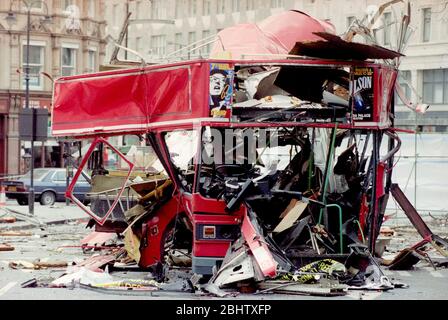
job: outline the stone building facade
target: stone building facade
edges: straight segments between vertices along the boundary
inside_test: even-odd
[[[103,11],[105,7],[103,0],[47,0],[41,1],[5,0],[0,2],[0,166],[0,175],[12,175],[22,173],[26,170],[24,155],[30,151],[30,143],[21,141],[19,136],[18,119],[20,110],[25,107],[25,84],[27,29],[27,3],[31,3],[30,44],[29,50],[30,92],[29,106],[35,108],[48,108],[51,114],[52,79],[63,76],[97,71],[100,63],[105,59],[105,23]],[[36,142],[35,153],[35,167],[62,166],[62,144],[50,138],[44,145]]]

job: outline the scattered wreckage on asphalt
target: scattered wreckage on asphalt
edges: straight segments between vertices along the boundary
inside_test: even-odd
[[[140,268],[151,271],[160,284],[167,278],[167,265],[191,266],[195,281],[203,290],[219,296],[229,294],[222,289],[237,288],[242,292],[266,293],[273,292],[325,295],[343,295],[350,289],[388,290],[403,284],[391,282],[384,274],[378,262],[378,238],[390,194],[400,194],[399,187],[391,182],[395,156],[400,147],[399,130],[394,127],[394,90],[398,70],[392,62],[399,60],[401,53],[377,46],[346,41],[336,36],[328,23],[316,20],[300,12],[292,11],[273,18],[277,23],[271,33],[246,25],[223,31],[214,49],[216,59],[200,59],[60,78],[55,81],[51,132],[54,136],[93,140],[81,163],[65,195],[92,217],[89,226],[97,231],[123,234],[127,255],[137,262]],[[139,168],[108,141],[108,136],[135,135],[156,155],[149,166]],[[91,206],[85,206],[72,192],[81,169],[92,170]],[[440,250],[446,254],[446,242],[421,226],[426,242],[438,242]],[[421,219],[406,200],[396,196],[405,212],[418,224]],[[239,29],[248,40],[258,35],[256,43],[244,42],[245,48],[233,37]],[[112,154],[122,170],[114,170],[107,167]]]

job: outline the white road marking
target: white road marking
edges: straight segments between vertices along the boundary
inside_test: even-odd
[[[17,284],[17,282],[10,282],[2,288],[0,290],[0,296],[2,296],[4,294]]]
[[[410,277],[411,275],[411,273],[407,271],[397,271],[397,274],[404,277]]]
[[[434,277],[439,278],[441,278],[445,276],[438,271],[432,271],[428,272]]]

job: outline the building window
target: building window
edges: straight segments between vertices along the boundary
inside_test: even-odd
[[[271,5],[271,8],[278,8],[283,7],[283,1],[281,0],[272,0],[270,1]]]
[[[254,0],[246,0],[246,10],[254,10]]]
[[[203,15],[210,15],[210,0],[203,0],[203,5],[202,9]]]
[[[141,1],[137,1],[136,3],[136,7],[135,8],[136,14],[135,14],[137,19],[140,19],[141,18],[142,10],[141,6],[142,2]]]
[[[411,99],[411,89],[410,85],[411,81],[411,71],[407,70],[405,71],[399,71],[398,78],[397,80],[404,92],[406,98],[409,100]],[[403,103],[397,94],[395,96],[395,103],[398,105],[403,105]]]
[[[91,73],[96,72],[96,50],[90,49],[88,51],[88,62],[87,67],[88,73]]]
[[[217,14],[220,14],[225,13],[225,0],[217,0],[217,10]]]
[[[197,3],[196,0],[188,0],[188,10],[189,16],[196,16]]]
[[[432,70],[423,70],[423,102],[430,104],[448,104],[448,69],[436,69]]]
[[[93,18],[95,17],[95,0],[88,0],[88,17]]]
[[[423,9],[423,42],[428,42],[430,41],[431,31],[431,10],[430,8],[427,8]]]
[[[158,35],[156,36],[152,36],[151,39],[151,43],[152,55],[155,55],[159,57],[162,57],[166,55],[166,36],[164,35]]]
[[[210,53],[211,49],[211,43],[208,43],[207,45],[202,48],[201,48],[204,53],[208,55]],[[202,39],[204,39],[209,38],[211,33],[210,32],[209,30],[206,30],[202,31]],[[203,42],[205,43],[212,41],[210,40],[212,39],[208,39]]]
[[[182,14],[182,10],[183,6],[182,0],[175,0],[175,17],[176,19],[181,18]]]
[[[175,46],[175,50],[179,50],[183,47],[184,47],[183,41],[183,37],[182,33],[176,33],[175,36],[175,40],[174,44]]]
[[[151,3],[151,18],[154,19],[166,19],[167,15],[166,14],[166,6],[165,6],[163,1],[159,0],[153,0]]]
[[[141,53],[142,45],[141,47],[142,43],[142,37],[136,37],[135,42],[135,50],[139,53]]]
[[[62,56],[61,61],[62,59],[61,68],[61,75],[64,76],[71,76],[75,74],[76,68],[76,48],[64,47],[62,49]]]
[[[188,45],[190,45],[194,43],[195,41],[196,43],[196,32],[189,32],[188,35]]]
[[[44,59],[44,46],[30,45],[29,50],[29,63],[27,66],[27,46],[23,44],[23,48],[22,63],[24,76],[23,77],[23,87],[27,86],[25,80],[26,69],[28,65],[30,78],[29,83],[30,88],[35,89],[42,89],[43,85],[42,80],[42,76],[41,72],[43,71]]]
[[[235,12],[239,12],[241,9],[240,2],[242,1],[238,0],[233,0],[232,3],[232,11]]]
[[[390,45],[391,41],[391,26],[392,24],[391,13],[389,12],[385,13],[384,14],[384,20],[383,39],[383,44],[386,45]]]

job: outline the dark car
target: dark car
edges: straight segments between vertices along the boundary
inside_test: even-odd
[[[62,168],[36,168],[33,175],[34,185],[35,201],[39,201],[43,205],[52,205],[57,201],[65,201],[66,181],[66,169]],[[12,199],[16,199],[20,205],[27,205],[30,186],[30,172],[16,180],[5,181],[4,184],[6,187],[6,197]],[[90,177],[84,172],[82,172],[75,186],[74,193],[80,201],[87,202],[86,194],[90,191],[91,187],[90,182]]]

